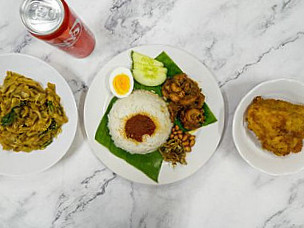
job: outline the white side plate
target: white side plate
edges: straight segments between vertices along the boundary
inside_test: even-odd
[[[73,94],[65,79],[52,67],[43,61],[39,59],[30,56],[19,54],[6,54],[4,55],[0,55],[0,83],[2,84],[7,71],[12,71],[33,79],[36,81],[41,83],[44,88],[46,88],[48,81],[56,85],[56,92],[61,98],[61,103],[64,108],[69,121],[62,126],[62,131],[53,142],[44,150],[33,151],[30,153],[20,152],[4,151],[0,145],[0,174],[14,176],[25,175],[40,172],[52,166],[62,158],[69,148],[73,141],[77,128],[78,116],[77,109]]]
[[[289,79],[278,79],[264,82],[252,89],[241,101],[236,110],[233,121],[233,127],[232,127],[234,142],[240,154],[247,163],[259,170],[272,175],[281,175],[294,173],[304,169],[304,149],[299,153],[292,153],[286,156],[277,156],[270,152],[263,149],[262,148],[260,143],[254,134],[247,127],[244,117],[244,115],[248,107],[256,96],[261,96],[265,98],[270,98],[279,99],[298,104],[304,104],[304,83]]]

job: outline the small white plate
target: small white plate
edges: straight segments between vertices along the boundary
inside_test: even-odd
[[[61,98],[61,103],[64,108],[69,121],[62,126],[62,131],[46,149],[33,151],[30,153],[22,152],[4,151],[0,145],[0,174],[4,175],[13,176],[27,175],[45,170],[59,161],[67,151],[72,143],[77,129],[78,116],[77,109],[73,94],[65,79],[52,67],[43,61],[39,59],[30,56],[19,54],[7,54],[3,55],[0,55],[0,83],[2,84],[7,71],[12,71],[33,79],[34,80],[41,83],[44,88],[46,88],[48,81],[56,85],[56,92]]]
[[[119,175],[132,181],[147,184],[157,184],[140,171],[114,155],[95,140],[95,133],[100,122],[113,95],[111,94],[108,83],[109,76],[112,70],[119,66],[130,68],[131,66],[130,51],[134,50],[152,57],[155,57],[163,51],[165,51],[185,73],[198,82],[203,92],[206,96],[206,101],[218,120],[217,122],[202,128],[196,132],[196,143],[191,153],[187,154],[187,160],[188,164],[184,166],[181,165],[173,168],[167,163],[163,162],[159,176],[159,184],[166,184],[175,182],[183,179],[191,175],[206,163],[216,149],[222,134],[224,123],[224,104],[221,92],[215,79],[208,69],[198,60],[186,52],[172,47],[160,45],[153,45],[138,47],[125,51],[115,57],[102,68],[96,76],[91,85],[87,94],[84,109],[84,123],[89,143],[95,154],[106,166]]]
[[[279,79],[264,82],[255,87],[241,100],[235,112],[232,129],[233,133],[234,142],[240,154],[246,162],[255,168],[271,175],[284,175],[298,172],[304,168],[304,149],[298,153],[292,153],[286,156],[277,156],[270,152],[263,149],[262,148],[260,143],[254,134],[247,127],[244,115],[248,107],[256,96],[261,96],[265,98],[270,98],[279,99],[298,104],[304,104],[304,83],[290,79]]]

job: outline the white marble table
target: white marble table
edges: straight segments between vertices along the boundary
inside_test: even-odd
[[[115,228],[126,227],[151,228],[242,227],[304,227],[304,172],[290,176],[274,177],[261,173],[247,165],[238,154],[233,142],[231,132],[231,122],[237,104],[247,91],[262,81],[284,77],[304,80],[304,0],[154,0],[93,0],[89,1],[71,0],[67,1],[93,31],[97,40],[97,45],[93,54],[85,59],[76,59],[30,36],[21,23],[18,12],[21,0],[0,0],[0,53],[25,53],[42,59],[57,69],[66,79],[74,92],[79,108],[80,124],[74,144],[65,157],[51,169],[39,174],[21,178],[0,177],[0,227],[26,228],[57,227],[100,227]],[[190,178],[175,184],[159,187],[136,184],[121,178],[106,168],[91,152],[85,137],[82,121],[83,103],[87,89],[98,70],[109,60],[118,53],[133,46],[144,44],[169,44],[184,49],[198,57],[214,74],[221,88],[226,102],[227,112],[227,123],[222,141],[215,154],[206,165]]]

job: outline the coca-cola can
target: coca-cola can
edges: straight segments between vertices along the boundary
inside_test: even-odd
[[[95,46],[95,39],[93,34],[81,20],[76,15],[69,7],[64,0],[24,0],[20,8],[20,13],[21,19],[26,28],[33,36],[50,44],[78,58],[83,58],[91,54]]]

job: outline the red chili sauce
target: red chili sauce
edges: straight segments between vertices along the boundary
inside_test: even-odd
[[[151,120],[151,118],[145,115],[140,114],[136,114],[138,115],[133,116],[127,120],[125,126],[125,130],[127,138],[130,138],[135,140],[139,142],[142,142],[143,140],[143,136],[145,135],[149,135],[151,136],[154,132],[156,128],[156,127],[155,123]]]

